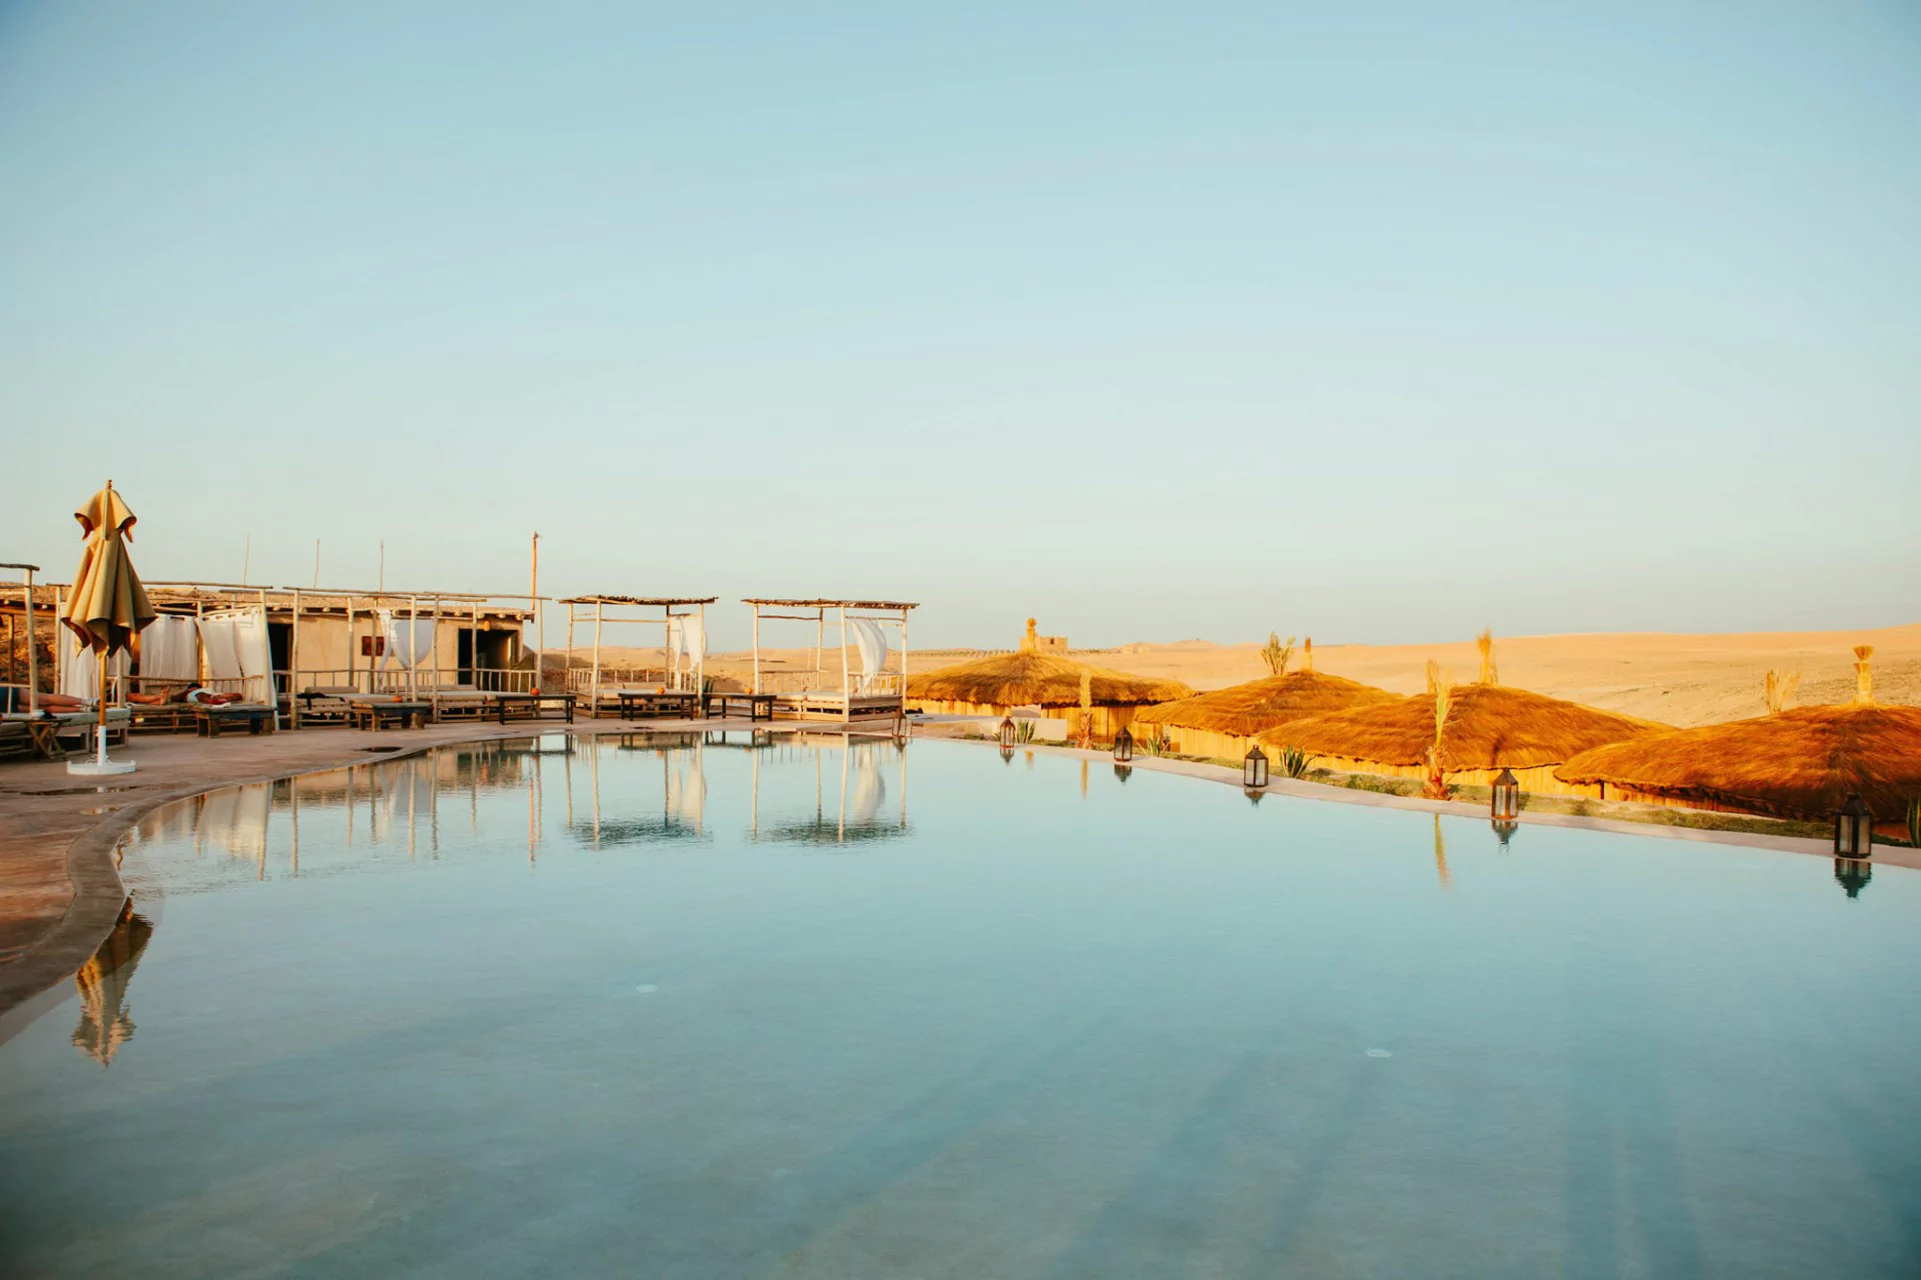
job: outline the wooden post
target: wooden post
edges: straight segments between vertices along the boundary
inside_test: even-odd
[[[470,682],[477,692],[480,687],[479,674],[480,668],[479,659],[480,607],[479,600],[472,602],[471,619],[470,666],[471,670]]]
[[[56,584],[54,595],[54,635],[53,652],[55,661],[54,684],[54,692],[62,692],[64,688],[66,646],[63,642],[60,627],[60,620],[63,614],[64,589]]]
[[[704,660],[708,646],[705,624],[704,603],[695,606],[700,626],[701,648],[695,656],[695,689],[697,696],[697,704],[701,717],[705,715],[705,697]]]
[[[26,612],[29,681],[28,705],[30,714],[37,714],[38,707],[37,660],[37,635],[34,616],[34,598],[33,569],[29,567],[25,571],[26,593]],[[56,646],[58,642],[58,620],[56,616]]]
[[[591,685],[591,706],[590,715],[598,718],[600,703],[600,654],[604,616],[604,602],[596,598],[595,617],[594,644]],[[596,841],[598,841],[598,831],[596,831]]]
[[[530,583],[530,605],[534,614],[536,637],[535,661],[530,682],[530,690],[539,689],[542,681],[542,669],[545,657],[544,646],[543,614],[538,589],[538,549],[539,535],[536,530],[532,536],[532,567]]]
[[[905,705],[908,680],[909,647],[908,642],[908,628],[909,610],[904,608],[901,612],[900,633],[901,643],[900,676],[901,683],[900,694],[901,719],[904,721],[907,709]]]
[[[572,692],[571,664],[574,641],[574,629],[576,604],[571,599],[567,603],[567,647],[562,692]]]
[[[292,588],[289,652],[289,714],[290,726],[297,730],[301,727],[298,673],[300,648],[299,641],[299,626],[301,610],[300,588]],[[295,805],[295,858],[297,875],[297,799]]]
[[[843,722],[851,722],[851,701],[852,697],[847,655],[847,621],[845,604],[839,606],[841,671],[842,677],[843,712]]]
[[[417,636],[417,595],[409,594],[409,630],[407,638],[407,652],[409,676],[409,700],[418,701],[417,677],[418,673]]]
[[[753,660],[754,664],[752,692],[755,696],[761,694],[760,653],[760,605],[753,605]]]

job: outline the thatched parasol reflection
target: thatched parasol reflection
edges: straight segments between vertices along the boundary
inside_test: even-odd
[[[131,1039],[136,1029],[127,1007],[127,989],[153,931],[152,923],[134,910],[131,897],[124,905],[117,925],[86,965],[74,975],[81,998],[80,1019],[72,1035],[72,1042],[83,1054],[108,1067],[121,1046]]]

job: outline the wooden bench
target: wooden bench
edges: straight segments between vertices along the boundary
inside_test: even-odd
[[[572,724],[574,720],[577,695],[569,693],[501,693],[492,695],[491,704],[498,723],[504,725],[511,719],[541,719],[545,710],[550,707],[559,707],[564,713],[565,722]]]
[[[275,707],[244,705],[214,705],[194,704],[193,713],[197,736],[216,738],[226,729],[244,724],[252,736],[277,731]]]
[[[350,721],[355,728],[377,731],[388,727],[423,728],[431,718],[433,709],[431,703],[423,701],[357,700],[349,704]]]
[[[615,693],[619,718],[631,719],[666,716],[693,716],[698,710],[700,696],[691,692],[669,691],[665,692],[623,691]]]
[[[709,692],[703,700],[704,715],[714,718],[717,707],[722,718],[735,714],[738,707],[745,706],[750,722],[773,719],[774,694],[758,694],[743,692]]]

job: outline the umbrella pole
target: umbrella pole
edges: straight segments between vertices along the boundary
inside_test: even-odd
[[[106,765],[107,711],[106,699],[107,693],[107,669],[110,650],[97,650],[97,658],[99,698],[97,703],[98,719],[98,734],[96,763],[102,766]]]

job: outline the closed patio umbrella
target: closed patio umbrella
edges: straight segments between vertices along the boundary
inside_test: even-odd
[[[69,772],[84,774],[116,774],[134,771],[133,763],[110,763],[106,756],[106,687],[109,658],[125,648],[138,657],[138,635],[157,615],[133,567],[127,546],[136,518],[110,482],[74,513],[87,540],[63,621],[96,655],[99,674],[99,737],[96,757],[91,763],[69,762]]]

